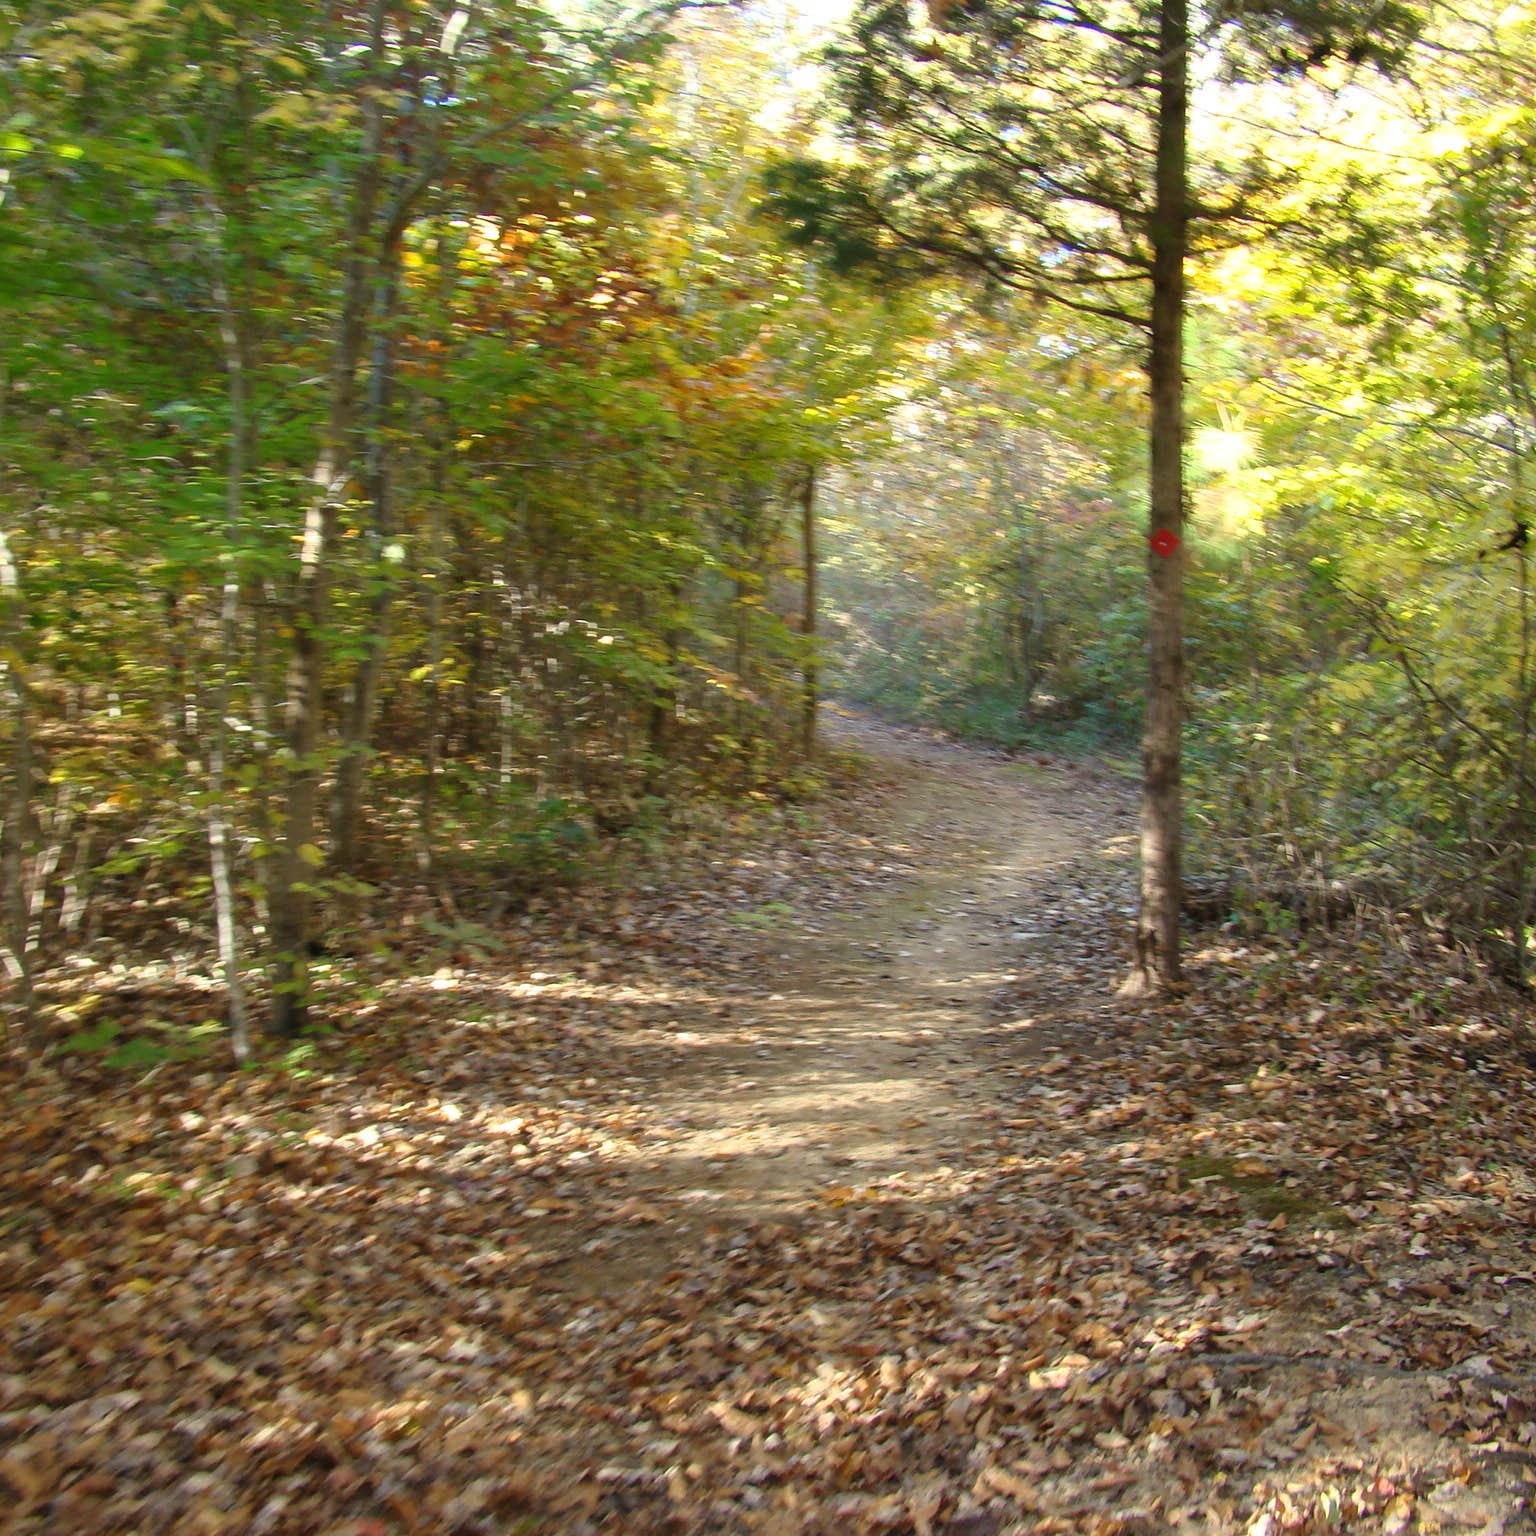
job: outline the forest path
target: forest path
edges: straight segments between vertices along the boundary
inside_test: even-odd
[[[680,948],[670,1007],[615,1035],[629,1100],[648,1120],[631,1159],[606,1164],[608,1223],[572,1230],[541,1275],[541,1334],[564,1379],[581,1381],[542,1427],[542,1454],[573,1491],[552,1494],[575,1532],[898,1536],[1373,1531],[1383,1536],[1464,1528],[1495,1536],[1531,1529],[1528,1452],[1480,1435],[1514,1417],[1496,1395],[1525,1392],[1536,1329],[1523,1218],[1461,1194],[1458,1161],[1429,1202],[1373,1103],[1340,1040],[1359,1004],[1321,989],[1316,957],[1283,977],[1281,954],[1208,933],[1189,946],[1190,992],[1128,1005],[1114,999],[1133,894],[1134,794],[1126,780],[1083,762],[985,751],[853,716],[828,732],[869,759],[884,788],[853,842],[827,835],[814,866],[796,871],[780,848],[743,856],[752,878],[715,894],[720,909]],[[1417,1238],[1454,1209],[1461,1229],[1442,1243]],[[599,1421],[608,1458],[592,1477],[590,1426]]]
[[[269,1071],[214,1071],[205,1056],[126,1075],[96,1052],[69,1050],[9,1085],[13,1124],[0,1153],[0,1479],[12,1503],[0,1532],[176,1531],[479,1536],[1280,1536],[1283,1532],[1509,1536],[1536,1528],[1536,1311],[1533,1033],[1502,990],[1359,933],[1269,941],[1238,931],[1191,933],[1185,994],[1118,1003],[1134,831],[1130,786],[1091,764],[985,752],[852,718],[830,728],[871,761],[872,779],[828,796],[812,817],[727,810],[496,936],[470,923],[391,930],[369,999],[347,985],[346,1030]],[[104,1023],[168,1006],[135,984]]]
[[[635,1187],[665,1218],[612,1253],[573,1262],[564,1279],[588,1293],[657,1273],[690,1247],[701,1229],[729,1230],[748,1220],[775,1220],[852,1189],[899,1188],[954,1169],[992,1128],[999,1084],[993,1047],[1005,1037],[1010,1060],[1024,1062],[1056,1038],[1055,1018],[1069,1002],[1073,1025],[1114,1011],[1102,961],[1087,968],[1073,921],[1072,872],[1095,860],[1103,869],[1079,905],[1101,914],[1105,873],[1122,871],[1132,844],[1132,800],[1126,784],[1089,765],[992,751],[838,710],[826,720],[829,742],[865,757],[889,788],[871,837],[880,858],[877,894],[851,903],[845,886],[831,899],[799,891],[725,918],[739,937],[726,969],[737,978],[730,1001],[683,1009],[669,1025],[671,1051],[657,1063],[644,1095],[669,1137],[666,1154]],[[1010,1016],[1021,985],[1041,1004],[1027,1020]]]

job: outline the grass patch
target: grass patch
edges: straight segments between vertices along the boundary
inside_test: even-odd
[[[1196,1154],[1179,1160],[1178,1171],[1185,1184],[1215,1182],[1237,1193],[1245,1210],[1252,1216],[1271,1221],[1282,1215],[1288,1219],[1309,1220],[1335,1226],[1348,1225],[1348,1217],[1338,1207],[1317,1198],[1283,1177],[1270,1172],[1255,1170],[1251,1161],[1239,1158]]]
[[[780,901],[770,901],[752,911],[733,915],[730,920],[737,925],[762,930],[776,929],[794,917],[794,909],[787,903]]]
[[[108,1019],[70,1036],[57,1047],[59,1054],[97,1056],[106,1068],[128,1071],[145,1071],[169,1062],[194,1060],[206,1055],[226,1030],[221,1020],[209,1019],[192,1025],[178,1024],[152,1018],[138,1021],[135,1033],[128,1034],[120,1021]]]

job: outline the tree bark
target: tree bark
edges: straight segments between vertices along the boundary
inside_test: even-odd
[[[1150,446],[1148,694],[1143,746],[1140,895],[1132,969],[1121,989],[1122,996],[1142,996],[1181,979],[1179,926],[1182,886],[1181,743],[1183,699],[1184,546],[1183,409],[1183,327],[1188,226],[1188,0],[1163,0],[1160,12],[1155,202],[1152,223],[1152,291],[1149,363]]]
[[[32,959],[32,925],[25,888],[26,851],[33,831],[32,788],[35,777],[29,690],[16,640],[20,627],[21,590],[18,571],[4,533],[0,529],[0,614],[4,614],[0,637],[9,653],[6,665],[13,701],[13,733],[11,743],[11,791],[0,828],[0,881],[3,885],[5,921],[4,970],[17,992],[26,1031],[35,1035],[37,1021]]]
[[[282,839],[269,864],[270,937],[273,950],[273,995],[267,1030],[276,1037],[289,1038],[300,1032],[308,1021],[308,959],[313,883],[321,857],[314,841],[320,773],[318,760],[325,652],[323,630],[327,614],[329,567],[353,460],[359,365],[366,346],[371,293],[373,228],[380,194],[383,115],[380,89],[370,88],[363,91],[363,135],[361,163],[354,183],[346,231],[340,323],[332,370],[327,426],[313,475],[314,495],[306,514],[293,609],[293,645],[286,690],[288,782]],[[385,4],[375,0],[370,19],[370,74],[377,76],[382,60]]]
[[[395,581],[387,566],[386,549],[395,532],[394,523],[391,431],[397,354],[396,321],[399,296],[400,249],[397,243],[383,253],[376,306],[377,325],[368,388],[364,487],[373,507],[374,588],[367,607],[367,651],[356,667],[349,691],[332,816],[332,861],[338,870],[350,872],[355,865],[362,796],[379,686],[388,645],[389,612]]]
[[[225,981],[232,1053],[239,1064],[249,1060],[250,1046],[234,898],[226,788],[231,680],[238,644],[240,570],[237,553],[243,509],[249,427],[246,329],[222,271],[227,257],[221,220],[217,228],[219,275],[215,286],[225,358],[229,412],[225,496],[225,563],[222,582],[218,670],[213,702],[208,771],[209,797],[207,824],[218,952]]]
[[[425,569],[428,648],[426,745],[419,799],[418,867],[429,871],[434,857],[435,817],[445,731],[442,673],[444,648],[444,611],[450,577],[454,574],[449,548],[448,497],[455,434],[451,400],[447,388],[441,387],[429,397],[431,426],[426,435],[430,450],[428,488],[429,526]],[[451,262],[455,259],[446,222],[439,225],[435,241],[438,281],[435,336],[444,358],[450,351]],[[511,560],[506,561],[510,578]]]
[[[663,638],[667,683],[656,690],[649,707],[647,725],[647,749],[650,762],[647,779],[647,792],[653,795],[665,795],[668,761],[673,750],[678,700],[678,687],[683,635],[680,616],[685,609],[683,581],[675,577],[666,583]]]
[[[802,557],[804,571],[802,632],[805,646],[802,683],[802,750],[807,759],[814,756],[817,744],[817,714],[819,702],[817,552],[815,510],[817,475],[815,465],[806,464],[800,498]]]
[[[447,556],[446,493],[451,435],[446,417],[446,402],[440,402],[443,414],[433,451],[430,471],[428,549],[424,572],[426,583],[427,634],[425,755],[419,792],[417,865],[424,871],[432,869],[437,795],[445,732],[442,678],[444,650],[444,614],[446,590],[451,571]]]

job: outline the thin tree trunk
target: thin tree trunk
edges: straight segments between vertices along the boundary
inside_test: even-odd
[[[1140,996],[1181,979],[1179,928],[1182,888],[1181,744],[1183,692],[1184,526],[1182,345],[1187,241],[1188,0],[1163,0],[1160,15],[1158,108],[1152,272],[1151,338],[1148,371],[1150,393],[1149,670],[1143,753],[1140,895],[1133,966],[1121,989],[1122,996]]]
[[[802,750],[807,759],[814,756],[817,744],[817,715],[819,703],[817,552],[815,509],[817,478],[815,465],[806,464],[800,497],[803,580],[803,614],[802,631],[805,647],[802,681]]]
[[[734,684],[734,696],[732,710],[734,732],[742,743],[746,742],[752,727],[752,716],[748,706],[748,672],[751,652],[750,599],[754,595],[757,559],[753,544],[754,535],[758,532],[756,496],[749,486],[743,485],[738,492],[739,540],[731,555],[735,570],[732,587],[732,636],[731,667]]]
[[[73,942],[77,937],[89,904],[89,898],[93,840],[88,825],[76,839],[74,856],[70,867],[62,879],[63,889],[59,921],[60,932],[66,941]]]
[[[37,1032],[36,1005],[32,957],[32,928],[25,888],[25,858],[32,825],[31,795],[35,775],[29,691],[15,639],[21,623],[21,598],[19,573],[4,532],[0,529],[0,605],[4,605],[0,636],[7,654],[6,666],[12,698],[11,792],[0,831],[0,881],[3,885],[5,924],[4,970],[17,990],[25,1028],[30,1036]]]
[[[1516,892],[1511,935],[1518,981],[1524,986],[1532,975],[1531,936],[1536,917],[1536,847],[1531,836],[1536,807],[1532,778],[1533,714],[1536,710],[1536,679],[1533,675],[1533,625],[1530,553],[1526,539],[1516,541],[1518,620],[1519,635],[1515,685],[1515,708],[1518,730],[1514,768]],[[1536,401],[1531,391],[1525,354],[1516,344],[1510,327],[1499,315],[1499,333],[1507,386],[1515,402],[1523,408],[1529,425],[1536,428]],[[1509,438],[1511,525],[1517,529],[1527,526],[1523,432],[1512,430]],[[1489,297],[1497,316],[1500,310],[1495,293]]]
[[[33,930],[26,892],[25,869],[27,846],[33,835],[32,789],[35,777],[35,758],[31,718],[31,698],[19,641],[23,618],[19,569],[4,530],[0,528],[0,656],[4,656],[13,702],[13,735],[11,743],[11,794],[0,822],[0,898],[4,911],[4,971],[18,991],[24,1031],[35,1042],[38,1032],[32,944]],[[5,426],[4,416],[9,392],[8,358],[0,350],[0,432]]]
[[[433,858],[435,807],[443,742],[442,635],[445,588],[449,572],[444,552],[451,445],[454,437],[449,400],[444,389],[435,396],[429,475],[429,522],[427,558],[428,598],[428,727],[419,808],[420,845],[417,861],[423,870],[430,869]],[[437,342],[446,358],[450,342],[449,302],[451,294],[449,267],[451,251],[446,224],[440,224],[436,236],[437,277]],[[527,504],[525,495],[522,503],[525,517]]]
[[[275,683],[272,673],[272,649],[269,639],[278,627],[273,596],[266,578],[257,574],[248,590],[246,606],[248,617],[245,633],[248,644],[249,715],[252,728],[251,748],[258,764],[257,782],[249,807],[250,824],[258,846],[276,847],[279,783],[274,761],[278,743],[273,724]],[[270,934],[271,858],[261,861],[262,878],[252,887],[253,921]],[[247,462],[256,462],[254,453],[247,456]]]
[[[25,850],[30,822],[33,763],[29,700],[17,639],[22,623],[22,600],[18,568],[4,530],[0,528],[0,644],[13,701],[14,732],[11,744],[11,792],[0,822],[0,901],[3,905],[4,939],[3,970],[19,991],[24,1027],[30,1036],[36,1032],[35,992],[31,965],[30,930],[24,888]],[[9,388],[8,360],[0,350],[0,431],[3,427]]]
[[[1531,957],[1529,947],[1533,920],[1536,916],[1536,851],[1532,844],[1531,830],[1536,808],[1533,804],[1531,759],[1533,702],[1536,698],[1532,675],[1532,606],[1529,550],[1523,541],[1516,548],[1520,637],[1516,680],[1519,729],[1516,763],[1516,835],[1518,895],[1512,934],[1517,978],[1523,986],[1531,977]],[[1523,513],[1519,461],[1515,465],[1515,519]]]
[[[48,885],[57,870],[74,821],[74,788],[66,783],[58,788],[47,822],[48,840],[40,845],[35,857],[28,892],[28,908],[34,944],[40,944],[44,916],[46,911]]]
[[[273,951],[273,999],[267,1029],[278,1038],[291,1038],[306,1026],[308,1014],[308,952],[312,906],[311,888],[321,856],[314,842],[319,784],[320,719],[325,656],[323,633],[327,612],[329,566],[353,457],[358,368],[366,346],[372,277],[369,253],[381,185],[382,93],[370,88],[361,96],[364,119],[362,162],[353,188],[346,232],[341,315],[332,375],[327,430],[313,474],[315,494],[307,510],[293,610],[293,646],[286,692],[288,787],[282,840],[269,865],[270,932]],[[375,0],[370,20],[370,63],[375,75],[381,64],[385,9],[384,0]]]
[[[226,788],[231,680],[239,638],[239,595],[240,573],[237,551],[243,514],[246,450],[249,439],[245,331],[222,273],[217,283],[221,334],[225,355],[229,415],[225,494],[225,544],[220,619],[219,657],[208,768],[209,795],[208,832],[218,954],[226,985],[228,1019],[233,1056],[242,1065],[251,1056],[234,897]],[[226,255],[222,237],[216,259],[222,264]]]
[[[732,614],[733,618],[732,659],[732,672],[735,690],[733,708],[735,729],[739,737],[745,738],[748,726],[746,703],[746,674],[748,651],[748,587],[745,575],[737,574],[733,580]]]
[[[184,761],[193,762],[197,755],[197,713],[194,682],[188,660],[189,640],[181,609],[180,594],[173,589],[167,589],[162,595],[166,625],[168,664],[172,679],[172,699],[167,712],[167,730]]]
[[[397,355],[396,319],[399,297],[400,250],[397,244],[383,254],[376,311],[378,325],[368,388],[365,486],[373,506],[374,588],[367,608],[367,652],[356,668],[350,688],[339,762],[332,823],[333,863],[340,870],[351,871],[355,864],[362,796],[380,680],[387,651],[389,612],[395,585],[384,554],[394,534],[391,427]]]
[[[426,753],[420,791],[418,866],[425,871],[432,867],[436,797],[442,752],[443,722],[443,694],[442,683],[444,590],[449,572],[443,551],[445,540],[446,464],[449,436],[445,422],[434,450],[431,469],[429,538],[426,568],[428,625]]]
[[[525,488],[520,494],[517,520],[509,519],[503,535],[501,572],[504,590],[500,621],[500,748],[499,785],[503,824],[510,832],[515,805],[514,772],[518,699],[522,670],[529,664],[522,627],[524,610],[530,599],[523,584],[523,561],[519,556],[519,534],[525,537],[528,524],[528,496]]]
[[[1014,603],[1018,646],[1016,665],[1010,648],[1010,666],[1015,686],[1019,721],[1027,728],[1033,724],[1033,698],[1039,667],[1037,648],[1042,624],[1038,573],[1040,518],[1032,496],[1021,498],[1016,485],[1015,464],[1011,453],[998,444],[994,448],[994,482],[999,489],[993,506],[999,525],[1010,525],[1016,536]]]
[[[510,558],[505,558],[501,570],[503,597],[500,635],[498,717],[498,787],[504,819],[509,825],[512,801],[515,736],[515,693],[518,653],[516,643],[516,609],[522,595],[514,582],[514,568]]]
[[[647,780],[647,793],[664,796],[667,780],[668,761],[672,752],[678,702],[678,680],[683,636],[678,618],[683,606],[683,584],[675,578],[666,583],[663,639],[667,682],[653,696],[647,720],[647,751],[651,760]]]

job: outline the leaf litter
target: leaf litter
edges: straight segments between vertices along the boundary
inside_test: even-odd
[[[1528,1009],[1455,956],[1410,949],[1379,929],[1282,943],[1226,931],[1199,936],[1183,996],[1128,1006],[1112,1001],[1130,900],[1130,804],[1113,776],[1064,762],[1030,765],[857,721],[842,729],[876,764],[870,787],[808,820],[734,829],[490,934],[454,917],[388,935],[369,999],[336,1009],[338,1032],[287,1068],[228,1074],[201,1058],[161,1060],[150,1080],[83,1052],[7,1067],[11,1115],[0,1157],[0,1475],[10,1531],[817,1533],[1512,1531],[1526,1528],[1536,1457],[1531,1036]]]

